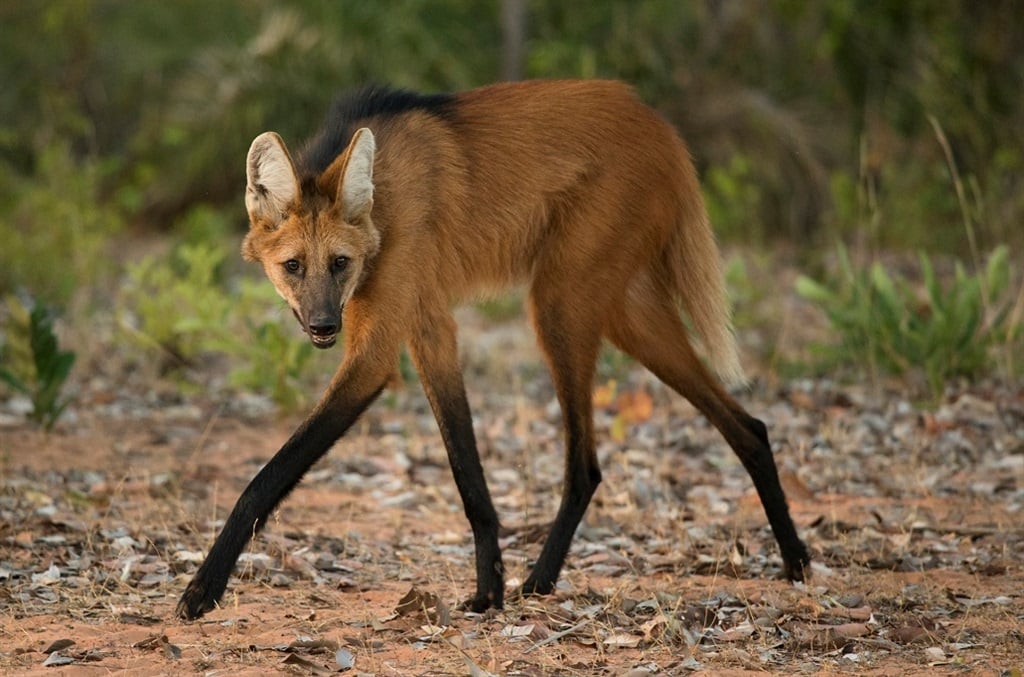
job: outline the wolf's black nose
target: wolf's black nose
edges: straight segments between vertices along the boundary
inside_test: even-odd
[[[338,331],[338,325],[333,323],[315,324],[311,323],[308,328],[311,335],[324,337],[336,335]]]

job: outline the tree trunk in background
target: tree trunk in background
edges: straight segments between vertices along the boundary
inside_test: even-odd
[[[502,56],[502,79],[508,81],[522,79],[525,51],[526,0],[502,0],[501,7],[501,19],[503,39]]]

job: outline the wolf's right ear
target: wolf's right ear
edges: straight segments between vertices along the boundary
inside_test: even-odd
[[[261,222],[272,228],[276,228],[281,222],[288,206],[296,200],[299,194],[299,188],[297,176],[291,157],[281,137],[273,132],[265,132],[254,140],[249,150],[246,163],[247,181],[245,200],[247,210],[253,224]]]
[[[373,205],[374,186],[373,181],[373,170],[376,146],[374,135],[369,128],[361,128],[355,132],[351,142],[345,152],[339,190],[339,196],[345,220],[352,222],[369,213]]]

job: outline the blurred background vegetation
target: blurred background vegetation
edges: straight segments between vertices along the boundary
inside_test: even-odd
[[[1017,0],[820,0],[650,0],[571,3],[548,0],[240,0],[152,2],[109,0],[0,0],[0,294],[18,293],[76,317],[106,303],[142,342],[158,343],[170,361],[184,363],[219,340],[185,335],[198,324],[224,322],[228,307],[187,297],[212,284],[234,300],[260,296],[233,283],[222,253],[244,230],[242,159],[253,136],[271,128],[294,142],[310,134],[339,90],[374,81],[427,91],[458,90],[506,78],[605,77],[627,80],[683,132],[698,165],[712,217],[723,243],[756,251],[784,249],[811,275],[826,278],[841,242],[873,263],[885,252],[922,252],[940,262],[963,260],[969,273],[980,269],[998,244],[1010,245],[1009,266],[1014,269],[1024,235],[1024,6]],[[147,260],[132,243],[151,236],[194,248]],[[150,311],[142,301],[173,287],[180,295]],[[184,327],[169,326],[168,312],[196,310]],[[280,341],[268,324],[257,326],[270,345]],[[757,290],[739,290],[738,297],[759,300]],[[997,312],[985,297],[982,315]]]

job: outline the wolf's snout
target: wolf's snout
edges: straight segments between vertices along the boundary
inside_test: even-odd
[[[340,328],[338,321],[329,317],[321,316],[311,319],[307,327],[307,331],[314,346],[320,348],[328,348],[334,345],[338,333]]]
[[[335,323],[310,323],[309,327],[309,333],[315,337],[330,337],[336,335],[338,332],[338,325]]]

